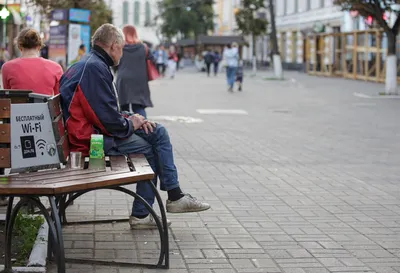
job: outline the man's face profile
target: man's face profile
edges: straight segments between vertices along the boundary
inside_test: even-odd
[[[114,62],[114,66],[117,66],[119,63],[122,56],[123,52],[124,43],[118,44],[120,43],[115,42],[111,45],[110,52],[110,56],[113,60]]]

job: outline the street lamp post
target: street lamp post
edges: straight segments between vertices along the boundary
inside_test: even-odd
[[[2,47],[4,47],[5,49],[6,43],[6,21],[10,14],[9,10],[7,8],[7,0],[6,0],[4,5],[0,12],[0,17],[3,21],[3,32],[2,39],[3,37]]]

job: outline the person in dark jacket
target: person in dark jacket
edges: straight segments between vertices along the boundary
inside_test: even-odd
[[[206,66],[208,78],[210,76],[211,64],[215,63],[214,62],[214,55],[213,53],[209,48],[204,56],[204,59]]]
[[[104,134],[104,151],[106,155],[113,155],[144,154],[156,176],[152,183],[156,184],[158,176],[161,183],[160,188],[168,193],[168,198],[166,208],[167,212],[174,213],[196,212],[209,209],[211,205],[199,201],[188,194],[184,194],[179,186],[177,170],[174,161],[173,150],[167,130],[161,125],[150,122],[140,115],[120,111],[117,94],[113,84],[113,76],[109,67],[118,65],[123,53],[124,43],[124,37],[121,31],[111,24],[104,24],[96,30],[92,38],[92,50],[76,63],[71,66],[62,77],[60,83],[61,102],[70,144],[70,151],[79,151],[88,156],[91,134]],[[142,203],[135,199],[130,220],[131,229],[145,229],[157,228],[156,223]],[[155,196],[149,183],[137,183],[137,193],[142,197],[152,206],[155,200]]]
[[[221,61],[221,56],[219,52],[217,51],[215,51],[214,54],[214,75],[217,76],[219,69],[219,64]]]
[[[118,67],[117,78],[116,82],[121,110],[126,111],[130,111],[141,115],[147,117],[145,109],[148,107],[153,107],[150,95],[150,90],[148,82],[146,59],[150,59],[154,64],[155,62],[153,56],[147,46],[139,40],[135,27],[131,25],[127,25],[123,27],[123,31],[125,38],[125,45],[123,50],[123,54]]]

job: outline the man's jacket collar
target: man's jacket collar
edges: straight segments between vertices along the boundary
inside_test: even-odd
[[[98,56],[109,66],[114,66],[114,62],[110,56],[109,56],[107,52],[99,46],[98,45],[94,45],[93,49],[92,49],[94,53]]]

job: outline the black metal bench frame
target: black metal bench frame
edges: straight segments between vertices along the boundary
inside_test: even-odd
[[[44,195],[41,197],[47,197],[50,205],[50,213],[37,196],[29,195],[17,195],[9,196],[9,202],[6,217],[6,227],[5,236],[6,240],[5,263],[5,267],[2,273],[15,273],[12,269],[11,254],[12,236],[12,232],[17,215],[21,208],[26,205],[33,205],[37,207],[46,220],[49,226],[48,253],[48,259],[52,260],[53,256],[58,268],[58,273],[66,273],[66,263],[88,264],[127,267],[140,267],[169,269],[169,245],[168,228],[166,214],[160,194],[154,184],[149,180],[136,183],[149,183],[155,195],[161,214],[161,221],[152,207],[140,196],[134,192],[121,186],[113,187],[106,187],[77,192],[70,193],[68,199],[68,194],[60,195]],[[66,218],[66,210],[71,203],[78,198],[86,193],[100,189],[109,190],[114,190],[125,193],[141,201],[152,216],[153,216],[158,228],[161,244],[160,252],[157,264],[136,263],[109,261],[94,259],[85,259],[65,258],[62,230],[62,225],[78,225],[102,223],[124,222],[128,219],[118,219],[96,220],[73,222],[68,222]],[[13,207],[15,197],[19,197],[20,201]]]

